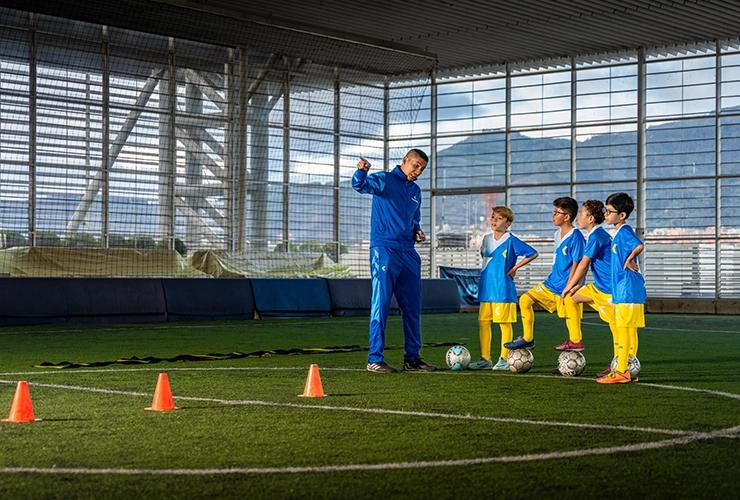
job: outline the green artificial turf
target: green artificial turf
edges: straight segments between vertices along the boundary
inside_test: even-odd
[[[640,332],[640,383],[605,387],[593,381],[613,357],[611,335],[595,314],[587,314],[583,323],[587,369],[581,377],[567,378],[551,375],[559,353],[551,348],[566,338],[563,320],[545,313],[536,315],[535,365],[529,373],[450,371],[444,366],[445,346],[422,349],[424,359],[445,369],[432,373],[377,374],[365,372],[366,351],[140,365],[114,365],[90,369],[33,369],[40,362],[99,362],[134,357],[168,358],[183,355],[367,344],[367,318],[304,318],[230,322],[136,325],[13,327],[0,329],[0,417],[9,411],[17,380],[28,380],[38,423],[0,423],[0,468],[67,468],[93,473],[0,472],[0,498],[388,498],[597,498],[728,498],[740,489],[740,477],[734,472],[740,456],[739,433],[692,435],[720,431],[740,425],[740,384],[737,355],[740,345],[740,325],[735,316],[647,315],[647,327]],[[480,354],[476,314],[429,315],[422,318],[423,341],[465,343],[476,360]],[[159,373],[168,373],[178,411],[147,413]],[[300,398],[311,363],[318,364],[326,398]],[[387,344],[402,344],[401,319],[389,318]],[[179,474],[117,474],[112,471],[178,469]],[[400,368],[403,350],[388,349],[385,359]],[[499,332],[494,325],[493,355],[498,354]],[[631,447],[628,451],[587,452],[614,447]],[[684,438],[691,442],[668,445],[663,441]],[[444,463],[477,459],[486,463]]]

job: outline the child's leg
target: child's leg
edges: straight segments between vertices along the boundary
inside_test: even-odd
[[[564,300],[566,316],[566,326],[569,333],[569,337],[572,342],[577,343],[582,340],[581,322],[582,316],[582,306],[574,301],[571,296],[567,296]]]
[[[613,343],[614,357],[617,357],[619,353],[619,330],[614,323],[610,323],[609,326],[613,339]]]
[[[511,323],[500,323],[499,326],[501,330],[501,346],[500,357],[504,359],[508,358],[509,349],[504,347],[504,343],[511,342],[513,339],[513,328]]]
[[[534,315],[533,306],[535,302],[533,298],[529,294],[525,293],[519,298],[519,305],[523,328],[523,338],[528,341],[532,341],[534,336]]]
[[[631,354],[637,358],[638,340],[638,335],[636,327],[629,327],[630,339],[630,350],[629,354]]]
[[[491,327],[491,320],[481,320],[479,317],[479,336],[481,348],[481,357],[486,360],[489,360],[491,356],[491,342],[492,338]]]
[[[630,327],[618,327],[619,333],[619,350],[617,371],[624,373],[628,371],[628,366],[630,346]]]

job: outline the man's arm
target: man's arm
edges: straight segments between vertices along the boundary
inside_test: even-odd
[[[421,193],[419,190],[419,203],[418,203],[413,217],[414,227],[414,238],[417,243],[422,242],[426,240],[426,236],[422,229],[420,225],[421,213],[420,209],[422,200],[421,197]]]
[[[358,162],[357,169],[352,179],[352,185],[355,190],[362,194],[371,194],[376,195],[383,192],[385,185],[385,179],[383,171],[377,174],[367,175],[371,165],[366,159],[360,157],[360,161]]]

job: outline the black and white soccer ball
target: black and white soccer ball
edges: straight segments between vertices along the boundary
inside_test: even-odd
[[[635,355],[630,354],[628,360],[628,370],[632,380],[638,377],[640,373],[641,369],[641,365],[639,359],[634,356]],[[611,362],[610,367],[612,371],[616,370],[618,365],[618,356],[615,356]]]
[[[531,351],[525,348],[517,348],[509,351],[507,359],[510,371],[517,373],[526,373],[532,368],[534,357]]]
[[[448,367],[452,370],[458,371],[466,369],[470,363],[471,359],[470,352],[463,345],[454,345],[446,352],[446,362]]]
[[[566,350],[559,355],[558,362],[558,369],[563,377],[571,377],[580,375],[584,370],[586,366],[586,360],[582,353],[580,352],[570,350]]]

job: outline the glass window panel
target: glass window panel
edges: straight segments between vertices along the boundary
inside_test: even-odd
[[[430,134],[431,104],[431,90],[429,86],[421,87],[395,88],[389,90],[389,135],[393,138],[408,138],[421,135],[426,135]]]
[[[486,134],[461,138],[439,139],[438,144],[437,167],[437,189],[473,187],[503,186],[505,182],[505,134]]]
[[[721,234],[724,236],[731,236],[736,237],[740,236],[740,196],[737,195],[740,193],[740,178],[728,178],[721,181],[720,201],[722,209],[721,214]]]
[[[669,122],[647,128],[646,141],[646,177],[651,179],[658,178],[707,176],[715,174],[715,131],[713,119],[704,119]]]
[[[589,127],[578,127],[576,134],[576,182],[590,182],[608,179],[614,181],[632,179],[636,178],[637,168],[637,140],[636,125],[615,125],[611,126]]]
[[[566,130],[529,131],[525,134],[511,134],[511,181],[512,185],[524,184],[570,182],[570,132]]]
[[[370,137],[383,138],[384,119],[383,115],[384,107],[384,89],[355,85],[341,87],[340,102],[340,133],[345,134],[352,134]]]
[[[650,236],[673,236],[677,237],[707,235],[713,235],[715,231],[715,184],[714,179],[688,179],[671,181],[654,181],[646,183],[646,226]]]
[[[715,109],[715,57],[704,57],[652,62],[646,65],[646,109],[648,118],[687,116],[710,113]]]

